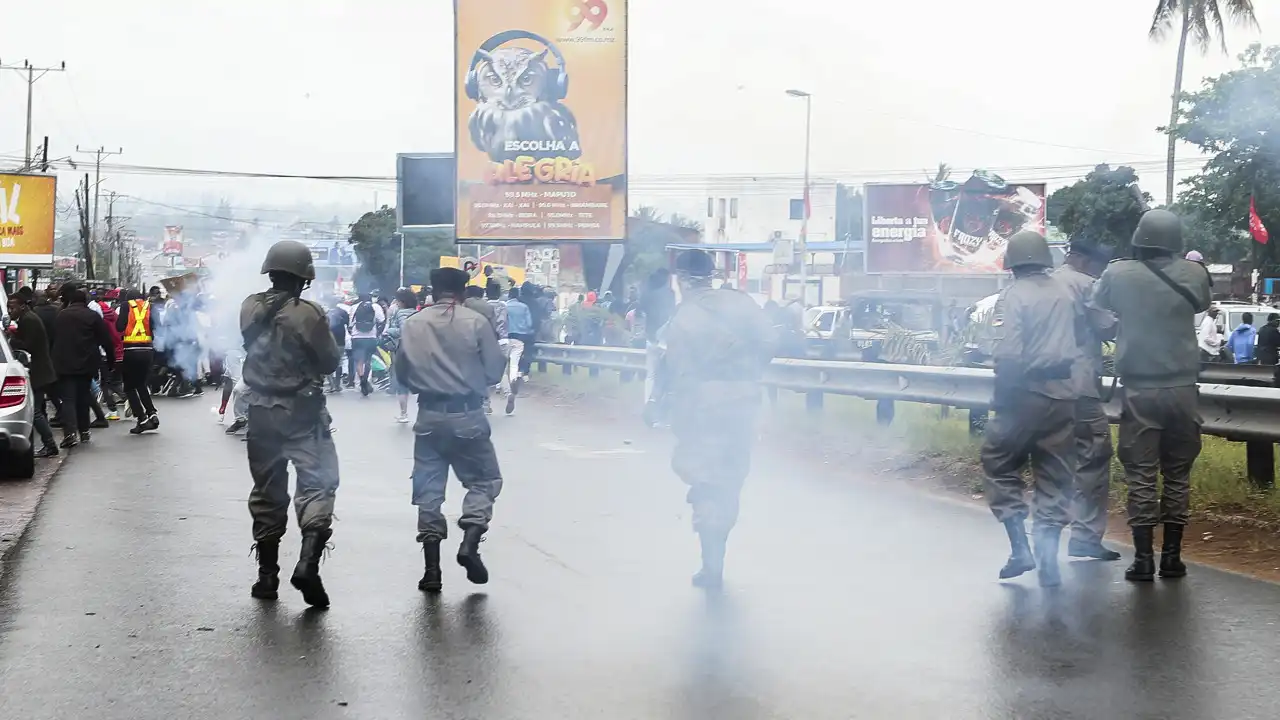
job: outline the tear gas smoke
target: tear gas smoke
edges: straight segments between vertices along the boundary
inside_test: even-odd
[[[271,280],[260,272],[263,260],[268,250],[279,238],[272,234],[260,234],[251,238],[248,245],[231,251],[209,264],[210,276],[202,282],[199,290],[192,288],[170,298],[155,343],[157,350],[168,353],[170,367],[182,370],[188,379],[196,378],[200,364],[209,355],[226,357],[234,366],[243,353],[243,341],[240,329],[240,308],[246,296],[269,289]]]

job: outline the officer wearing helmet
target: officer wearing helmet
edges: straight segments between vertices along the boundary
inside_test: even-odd
[[[746,294],[729,288],[711,289],[714,266],[709,254],[691,249],[680,254],[676,263],[682,298],[663,333],[666,348],[662,364],[660,384],[676,441],[672,462],[673,470],[689,488],[687,499],[693,510],[693,526],[701,542],[702,568],[694,577],[695,586],[710,588],[721,586],[727,538],[737,522],[740,491],[748,473],[759,399],[759,380],[773,353],[772,330],[762,309]]]
[[[1075,405],[1079,392],[1071,373],[1081,354],[1076,336],[1077,302],[1070,288],[1049,273],[1054,261],[1044,237],[1032,231],[1021,231],[1009,239],[1003,266],[1014,273],[1015,281],[1001,293],[991,317],[989,345],[994,364],[993,418],[987,426],[981,458],[987,481],[986,493],[992,513],[1005,526],[1012,553],[999,575],[1001,579],[1014,578],[1038,567],[1038,582],[1045,587],[1060,585],[1057,557],[1061,533],[1069,518],[1068,507],[1075,468]],[[1029,463],[1034,485],[1034,552],[1026,539],[1025,522],[1029,512],[1022,473]]]
[[[1124,467],[1128,492],[1128,514],[1135,547],[1135,560],[1125,573],[1130,581],[1151,581],[1156,571],[1153,546],[1155,525],[1164,523],[1163,543],[1159,569],[1161,577],[1176,578],[1187,574],[1180,557],[1182,534],[1188,519],[1191,468],[1201,449],[1197,380],[1200,367],[1194,317],[1209,308],[1212,296],[1210,275],[1204,265],[1178,257],[1184,247],[1180,218],[1164,209],[1145,212],[1132,239],[1134,258],[1111,262],[1099,280],[1094,293],[1094,303],[1118,315],[1116,369],[1123,387],[1118,454]],[[1163,495],[1156,489],[1159,472],[1163,471]]]
[[[1107,527],[1112,449],[1110,424],[1101,399],[1101,377],[1103,362],[1103,343],[1115,338],[1116,322],[1115,315],[1092,304],[1092,292],[1097,279],[1111,258],[1111,250],[1084,235],[1071,238],[1064,264],[1052,274],[1071,290],[1076,304],[1076,336],[1083,351],[1073,368],[1072,377],[1080,394],[1076,402],[1076,471],[1071,503],[1071,534],[1068,549],[1068,556],[1109,561],[1120,560],[1121,554],[1104,546],[1102,540]]]
[[[292,462],[297,477],[294,504],[302,537],[300,557],[290,580],[310,606],[326,607],[330,604],[319,575],[319,563],[329,538],[336,491],[339,484],[339,467],[323,392],[323,380],[339,366],[342,350],[335,342],[322,307],[300,296],[316,276],[310,249],[300,242],[285,240],[270,247],[260,271],[270,277],[272,288],[249,296],[243,301],[239,320],[245,351],[242,373],[248,410],[247,455],[254,484],[249,498],[259,569],[251,594],[255,599],[277,599],[280,541],[286,530],[289,503],[288,464]]]

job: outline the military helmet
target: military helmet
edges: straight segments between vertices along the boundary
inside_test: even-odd
[[[1007,244],[1003,265],[1005,270],[1012,270],[1019,267],[1032,266],[1047,268],[1053,267],[1053,258],[1046,239],[1038,233],[1030,230],[1023,230],[1011,237]]]
[[[1170,211],[1162,209],[1155,209],[1146,212],[1142,217],[1132,239],[1132,246],[1136,248],[1147,248],[1164,250],[1175,253],[1180,252],[1183,246],[1182,227],[1179,217]]]
[[[690,277],[701,278],[710,277],[714,271],[714,262],[709,254],[700,250],[686,250],[677,255],[676,266],[677,273]]]
[[[308,281],[314,280],[316,276],[313,258],[310,249],[302,243],[294,240],[282,240],[277,242],[268,250],[260,272],[266,274],[273,272],[287,273]]]

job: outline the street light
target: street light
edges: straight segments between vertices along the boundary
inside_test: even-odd
[[[801,307],[805,308],[807,300],[807,233],[810,203],[810,148],[811,126],[811,93],[796,89],[788,89],[785,93],[789,96],[804,99],[806,107],[805,136],[805,148],[803,190],[802,222],[798,246],[801,262],[799,271],[801,290]]]

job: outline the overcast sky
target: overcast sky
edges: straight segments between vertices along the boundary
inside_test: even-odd
[[[638,0],[630,10],[630,168],[638,189],[649,195],[681,192],[671,175],[800,172],[803,160],[803,102],[783,95],[788,86],[813,92],[813,167],[819,175],[912,171],[911,181],[942,160],[960,167],[1071,166],[1105,161],[1159,162],[1165,141],[1154,129],[1167,121],[1176,46],[1149,42],[1146,33],[1154,0],[1079,0],[1061,4],[1018,0],[897,0],[887,3],[851,3],[826,0],[781,4],[774,0]],[[44,0],[26,3],[7,2],[0,13],[5,32],[0,61],[69,66],[66,74],[50,74],[36,85],[35,135],[50,135],[54,157],[69,154],[75,145],[124,147],[120,162],[141,165],[329,175],[393,175],[396,152],[452,150],[452,4],[446,0],[223,0],[214,4],[164,0]],[[392,184],[184,179],[116,174],[103,186],[160,201],[227,195],[238,208],[298,199],[368,201],[392,202]],[[1280,6],[1260,2],[1261,34],[1232,30],[1229,55],[1190,55],[1187,86],[1235,66],[1234,55],[1252,41],[1280,43]],[[24,138],[25,82],[12,71],[0,74],[0,155],[21,155]],[[1048,167],[1006,175],[1059,181],[1083,171]],[[1144,187],[1162,196],[1160,171],[1144,165]]]

